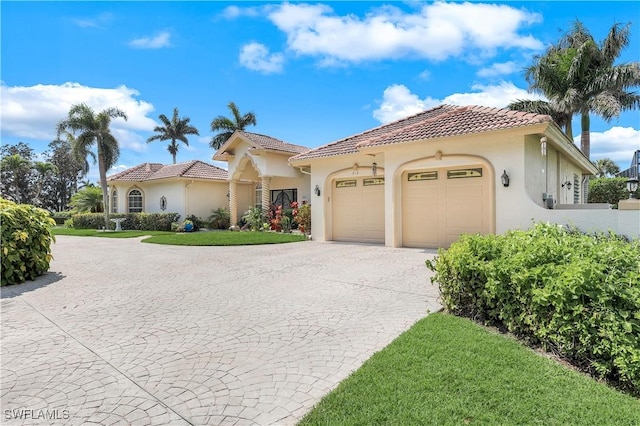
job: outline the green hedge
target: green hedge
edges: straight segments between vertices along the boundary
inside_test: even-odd
[[[55,220],[57,226],[64,225],[65,221],[71,218],[72,214],[71,212],[66,211],[64,212],[55,212],[51,214],[52,218]]]
[[[439,285],[444,306],[453,313],[469,317],[491,325],[503,326],[515,334],[559,354],[573,364],[597,377],[606,379],[636,395],[640,394],[640,240],[631,242],[612,234],[585,235],[575,230],[549,224],[536,224],[530,231],[513,231],[501,236],[464,236],[447,250],[440,250],[434,261],[427,261],[427,265],[435,274],[431,281]]]
[[[55,224],[48,211],[29,205],[18,205],[10,201],[0,198],[1,260],[2,271],[1,276],[1,285],[19,284],[27,280],[32,280],[48,271],[51,259],[51,242],[55,240],[50,231],[50,227]]]
[[[629,192],[627,191],[626,184],[627,178],[615,177],[617,178],[600,178],[589,180],[588,203],[608,203],[617,208],[618,202],[629,198]],[[640,197],[640,187],[634,194],[635,198]]]
[[[127,214],[111,214],[110,219],[121,218],[126,219],[121,222],[121,227],[126,230],[171,231],[171,223],[179,220],[180,215],[177,213],[129,213]],[[73,227],[77,229],[101,229],[104,225],[104,213],[87,213],[85,214],[76,214],[72,216],[73,222]],[[114,222],[110,222],[110,230],[115,229],[116,225]]]

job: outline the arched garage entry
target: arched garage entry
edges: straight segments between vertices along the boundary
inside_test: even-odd
[[[376,243],[385,244],[385,217],[384,194],[385,183],[384,170],[379,168],[376,175],[361,175],[366,172],[361,167],[359,174],[354,174],[352,170],[337,172],[330,176],[326,184],[330,187],[331,194],[329,211],[331,216],[331,240],[338,241]]]
[[[400,211],[397,216],[401,221],[402,246],[408,247],[431,248],[447,247],[462,234],[487,234],[495,232],[495,222],[494,171],[489,162],[480,157],[451,155],[453,156],[438,156],[439,160],[434,157],[409,162],[401,167],[397,175],[400,181]]]

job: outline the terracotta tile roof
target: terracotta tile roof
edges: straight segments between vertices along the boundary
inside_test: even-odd
[[[360,147],[386,145],[419,140],[430,139],[521,127],[551,121],[550,116],[479,106],[464,106],[442,105],[414,115],[314,149],[296,156],[291,160],[301,160],[326,157],[356,153]]]
[[[310,150],[309,148],[284,142],[269,136],[243,131],[236,131],[240,134],[262,148],[296,154],[304,153]]]
[[[137,182],[180,177],[194,179],[227,180],[228,176],[228,171],[199,160],[193,160],[188,162],[175,164],[165,165],[157,163],[144,163],[108,177],[107,181],[133,181]]]

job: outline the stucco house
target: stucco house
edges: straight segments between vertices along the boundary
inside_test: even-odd
[[[295,155],[307,152],[309,148],[288,143],[269,136],[243,131],[236,131],[219,149],[212,158],[215,160],[228,162],[229,198],[229,210],[232,223],[237,223],[248,208],[253,207],[262,207],[263,211],[267,211],[272,204],[281,205],[288,207],[292,201],[302,202],[310,200],[310,174],[299,168],[292,167],[289,163],[289,159]]]
[[[198,160],[167,165],[156,163],[144,163],[108,177],[110,208],[112,213],[123,213],[146,212],[150,213],[169,212],[176,212],[180,214],[182,219],[191,215],[203,218],[208,218],[213,209],[228,207],[228,174],[226,170]]]

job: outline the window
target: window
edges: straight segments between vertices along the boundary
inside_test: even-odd
[[[293,189],[273,190],[271,192],[271,203],[277,206],[280,205],[284,208],[289,208],[292,202],[297,202],[297,189]]]
[[[112,194],[111,203],[111,211],[112,213],[116,213],[118,212],[117,207],[117,190],[118,189],[114,188],[112,190],[111,196]]]
[[[261,208],[262,206],[262,188],[261,184],[259,184],[256,186],[255,195],[255,207],[257,208]]]
[[[138,189],[134,189],[129,192],[128,197],[128,209],[129,213],[138,213],[143,211],[143,199],[141,191],[137,190]]]
[[[575,174],[574,173],[573,180],[573,187],[574,191],[573,192],[574,200],[574,204],[579,204],[580,202],[580,183],[579,176]]]

